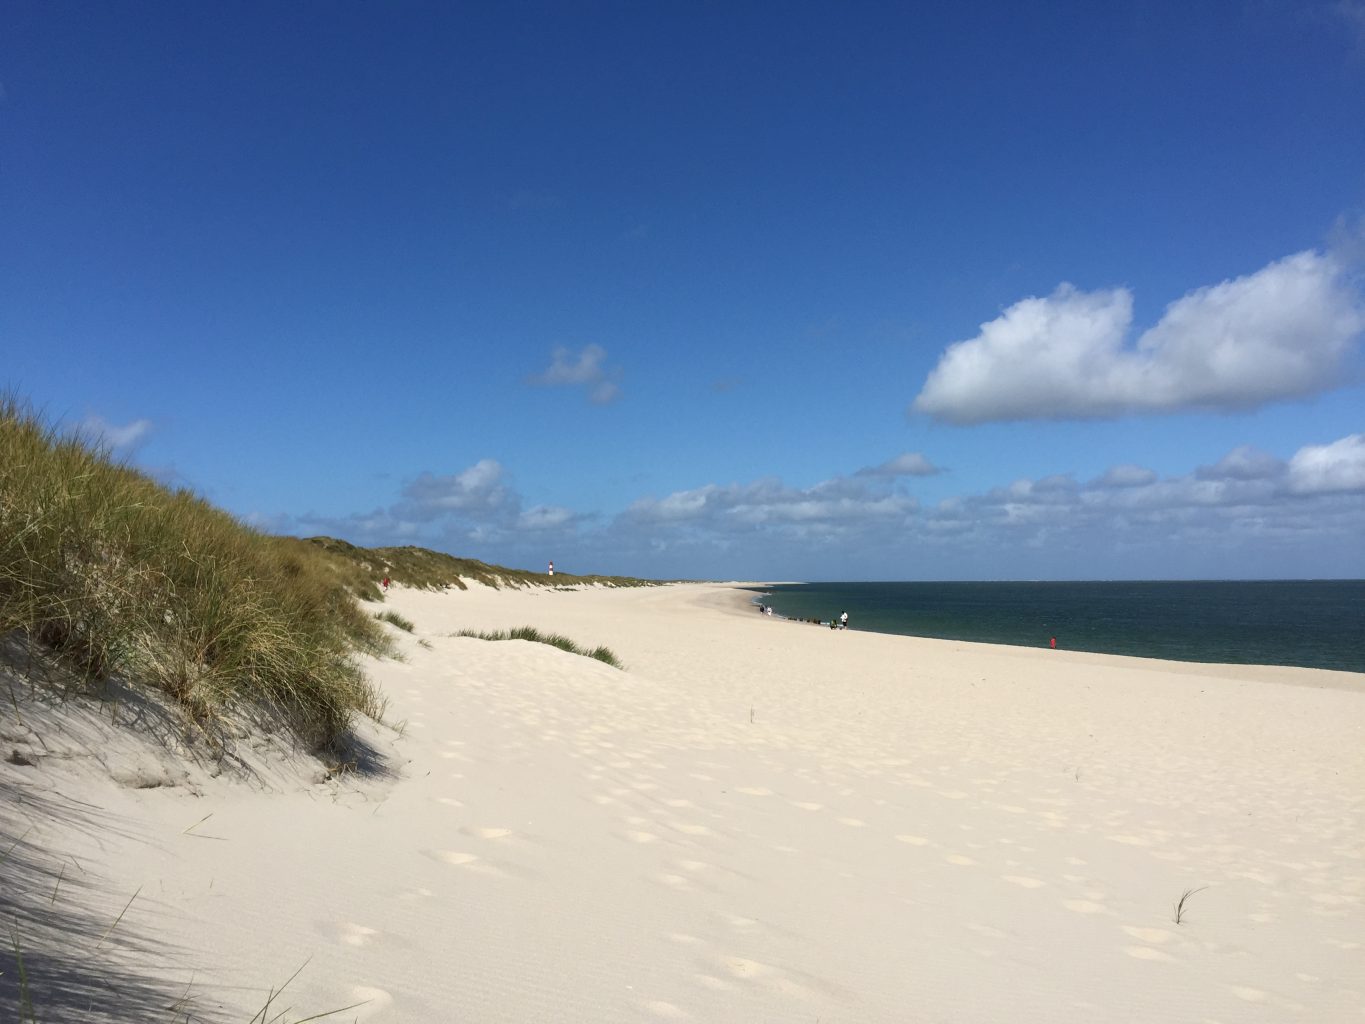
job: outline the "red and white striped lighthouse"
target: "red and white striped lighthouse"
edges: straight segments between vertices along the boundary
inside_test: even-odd
[[[552,577],[554,574],[554,564],[551,560],[548,565],[548,575]]]

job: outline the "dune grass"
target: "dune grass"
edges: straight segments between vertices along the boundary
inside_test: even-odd
[[[461,630],[452,635],[493,641],[508,640],[524,640],[546,644],[573,654],[589,657],[603,662],[615,668],[622,669],[623,665],[614,653],[606,646],[599,646],[590,650],[582,647],[570,639],[559,634],[546,634],[531,626],[524,626],[508,630],[492,631],[483,631]]]
[[[387,610],[376,614],[376,619],[387,622],[404,631],[409,633],[413,633],[415,629],[415,624],[410,620],[393,610]]]
[[[387,643],[377,622],[359,609],[325,552],[303,542],[260,534],[185,490],[171,491],[145,475],[115,461],[93,440],[54,430],[11,397],[0,398],[0,636],[19,635],[57,655],[88,680],[115,675],[169,694],[205,731],[234,702],[276,708],[307,744],[321,748],[340,738],[356,711],[377,715],[380,701],[353,658],[357,650],[383,651]]]

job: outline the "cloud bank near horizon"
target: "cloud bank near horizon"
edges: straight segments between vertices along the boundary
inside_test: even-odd
[[[1335,573],[1365,571],[1365,434],[1352,434],[1329,443],[1303,446],[1286,460],[1244,445],[1182,475],[1166,477],[1134,463],[1117,463],[1093,480],[1081,482],[1064,473],[1021,479],[926,505],[900,475],[876,472],[882,468],[920,465],[907,455],[803,488],[770,476],[745,483],[710,484],[637,500],[612,518],[550,505],[527,508],[502,465],[486,458],[458,473],[442,476],[424,473],[403,487],[396,503],[365,515],[280,517],[257,525],[282,532],[335,534],[365,545],[417,543],[506,564],[536,565],[546,557],[587,570],[663,576],[712,575],[730,565],[753,565],[752,577],[763,578],[775,565],[801,566],[817,552],[872,552],[876,561],[860,572],[895,569],[889,558],[909,559],[911,564],[996,566],[1003,577],[1028,551],[1089,566],[1094,577],[1120,572],[1096,560],[1097,551],[1131,559],[1136,571],[1163,573],[1152,557],[1219,556],[1232,565],[1258,566],[1252,556],[1325,539],[1336,542]]]
[[[1160,414],[1192,410],[1239,411],[1319,393],[1343,384],[1343,370],[1365,326],[1365,302],[1343,266],[1331,255],[1307,250],[1272,263],[1257,272],[1193,291],[1169,305],[1158,323],[1127,344],[1133,324],[1133,294],[1124,287],[1086,292],[1064,283],[1049,296],[1022,299],[982,326],[977,336],[948,346],[909,409],[946,423],[968,425],[999,421],[1113,418],[1130,414]]]

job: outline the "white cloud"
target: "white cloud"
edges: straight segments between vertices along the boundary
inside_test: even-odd
[[[912,404],[912,410],[955,424],[1028,419],[1108,418],[1133,413],[1244,409],[1327,390],[1342,383],[1342,369],[1365,325],[1362,300],[1335,257],[1304,251],[1271,264],[1252,274],[1196,290],[1169,305],[1160,321],[1129,346],[1124,344],[1132,326],[1133,297],[1125,287],[1086,293],[1064,283],[1049,297],[1022,300],[982,327],[977,337],[949,346]]]
[[[1109,488],[1117,488],[1141,486],[1154,482],[1157,478],[1157,474],[1151,469],[1131,464],[1121,464],[1109,468],[1097,481],[1097,486]]]
[[[875,467],[868,467],[858,470],[855,475],[862,476],[896,477],[901,476],[926,476],[941,473],[941,469],[935,466],[922,454],[917,452],[901,454]]]
[[[580,386],[585,387],[589,400],[594,404],[607,404],[620,397],[620,389],[615,380],[617,374],[605,366],[606,350],[599,345],[590,344],[577,354],[564,347],[555,347],[550,366],[544,371],[528,378],[529,383],[545,387]]]
[[[138,419],[122,426],[110,423],[97,415],[89,415],[78,427],[83,435],[90,437],[116,451],[124,451],[135,448],[151,434],[152,422],[146,419]]]
[[[1267,479],[1278,475],[1283,471],[1285,463],[1269,454],[1249,446],[1243,445],[1233,450],[1212,467],[1199,467],[1195,475],[1200,479],[1222,479],[1245,480]]]
[[[541,566],[546,558],[570,557],[585,570],[661,576],[746,575],[750,578],[869,578],[888,573],[923,578],[982,578],[1134,576],[1365,575],[1365,434],[1352,434],[1327,444],[1304,446],[1285,461],[1243,445],[1212,464],[1167,477],[1130,462],[1117,463],[1087,483],[1062,474],[1020,479],[923,507],[901,477],[854,472],[802,488],[769,476],[742,483],[706,485],[639,500],[608,522],[554,504],[526,507],[500,463],[487,458],[454,475],[424,474],[406,485],[395,505],[342,519],[294,518],[295,532],[324,532],[369,545],[415,543],[508,565]]]
[[[543,530],[561,527],[571,522],[575,517],[572,511],[563,507],[551,506],[536,506],[522,512],[517,521],[518,528],[528,530]]]
[[[840,477],[806,488],[790,488],[775,478],[765,478],[746,484],[714,485],[675,492],[661,499],[648,498],[635,501],[617,521],[627,525],[679,525],[707,532],[751,531],[762,526],[806,535],[813,531],[856,531],[870,522],[904,521],[919,509],[917,500],[894,489],[885,479]]]
[[[1303,447],[1291,459],[1288,466],[1289,489],[1298,494],[1317,494],[1339,492],[1365,492],[1365,435],[1353,434],[1327,445]]]
[[[438,477],[426,471],[402,489],[402,504],[395,507],[394,513],[404,519],[428,520],[453,514],[479,520],[502,518],[516,513],[520,503],[519,498],[506,481],[503,467],[495,460],[483,459],[458,474]]]

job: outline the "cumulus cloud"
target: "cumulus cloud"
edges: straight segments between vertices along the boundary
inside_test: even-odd
[[[1236,480],[1254,480],[1271,478],[1281,473],[1285,463],[1269,454],[1249,446],[1244,445],[1234,449],[1213,466],[1201,466],[1196,471],[1196,478],[1207,480],[1231,479]]]
[[[572,522],[576,517],[572,511],[562,507],[540,505],[526,510],[518,517],[517,524],[520,529],[529,530],[544,530],[562,527]]]
[[[768,558],[773,565],[790,566],[825,557],[834,567],[858,564],[863,575],[894,565],[953,575],[976,573],[988,578],[1030,573],[1094,576],[1106,573],[1183,575],[1200,572],[1231,575],[1302,573],[1310,556],[1316,573],[1361,571],[1365,554],[1365,435],[1352,435],[1330,444],[1305,446],[1286,462],[1244,445],[1213,464],[1168,478],[1135,463],[1117,463],[1086,484],[1063,473],[1023,479],[926,505],[897,487],[893,478],[860,471],[806,488],[789,486],[772,477],[725,485],[710,484],[636,502],[603,533],[615,551],[634,551],[640,557],[713,558],[706,571],[714,572],[737,560]]]
[[[1118,462],[1087,483],[1063,473],[1024,478],[928,504],[909,489],[917,483],[906,474],[857,470],[808,486],[793,486],[773,476],[729,484],[708,483],[638,500],[610,520],[548,503],[526,507],[504,467],[490,458],[450,475],[425,473],[404,485],[394,504],[343,519],[303,516],[277,528],[291,532],[328,533],[368,545],[415,543],[508,565],[538,566],[551,557],[562,567],[661,576],[714,576],[727,573],[783,578],[896,575],[930,578],[1092,577],[1104,575],[1360,575],[1365,566],[1365,434],[1352,434],[1326,443],[1306,445],[1284,460],[1242,445],[1211,464],[1169,477],[1132,462]],[[906,468],[898,456],[882,466]]]
[[[515,515],[521,501],[508,483],[502,466],[495,460],[483,459],[458,474],[437,476],[426,471],[403,488],[402,500],[394,510],[400,518],[427,521],[443,516],[458,514],[471,519],[485,521]]]
[[[81,422],[79,429],[82,434],[91,438],[117,452],[127,452],[133,450],[146,440],[152,430],[152,422],[146,419],[137,419],[124,425],[119,425],[110,423],[98,415],[91,415]]]
[[[1307,251],[1279,260],[1252,274],[1193,291],[1168,306],[1159,322],[1128,345],[1134,298],[1126,288],[1084,292],[1064,283],[1048,297],[1023,299],[983,326],[976,337],[950,345],[910,408],[949,423],[972,424],[1001,420],[1106,418],[1135,413],[1246,409],[1324,391],[1341,383],[1343,367],[1365,325],[1365,304],[1339,262],[1333,256]]]
[[[620,389],[615,379],[617,374],[605,366],[606,350],[599,345],[590,344],[577,354],[564,347],[555,347],[550,366],[541,373],[533,375],[528,379],[531,384],[548,387],[583,387],[592,404],[608,404],[620,397]]]
[[[1114,488],[1144,486],[1153,482],[1157,479],[1157,474],[1151,469],[1131,464],[1121,464],[1109,468],[1096,482],[1098,487]]]
[[[1289,488],[1296,494],[1312,494],[1346,492],[1365,492],[1365,435],[1353,434],[1330,444],[1318,446],[1307,446],[1299,450],[1288,463]]]
[[[747,484],[709,485],[675,492],[660,499],[648,498],[635,501],[617,521],[627,525],[677,525],[717,532],[751,531],[763,527],[801,534],[840,532],[857,529],[873,521],[881,523],[903,521],[919,508],[918,500],[893,488],[883,479],[839,477],[807,488],[789,487],[776,478],[763,478]]]
[[[903,453],[875,467],[866,467],[857,471],[855,475],[885,477],[914,476],[927,476],[942,473],[941,469],[935,466],[922,453]]]

